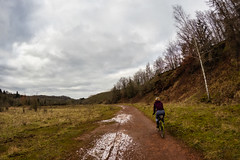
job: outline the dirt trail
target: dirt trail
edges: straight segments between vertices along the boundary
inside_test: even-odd
[[[167,133],[166,134],[164,139],[161,138],[155,127],[155,123],[150,120],[146,117],[138,110],[134,107],[122,106],[123,108],[116,117],[110,120],[103,121],[101,127],[100,127],[88,135],[80,137],[80,139],[85,140],[91,137],[91,135],[102,135],[95,140],[90,148],[81,148],[78,152],[77,150],[77,155],[69,159],[109,159],[116,160],[134,159],[141,160],[162,160],[160,159],[169,160],[200,160],[201,158],[198,154],[192,151],[183,144],[175,139]],[[112,121],[116,121],[118,123],[110,124],[105,124]]]

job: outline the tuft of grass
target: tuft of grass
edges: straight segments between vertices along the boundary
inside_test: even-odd
[[[0,159],[48,159],[63,159],[71,153],[75,151],[79,148],[85,145],[86,142],[74,140],[78,137],[85,133],[87,133],[98,127],[98,122],[102,120],[112,118],[116,112],[120,110],[120,108],[106,105],[87,105],[83,106],[77,106],[55,107],[53,108],[49,107],[47,112],[43,110],[36,112],[32,110],[27,110],[23,113],[21,108],[10,107],[8,112],[0,112],[0,122],[1,126],[0,131]]]
[[[165,104],[165,109],[166,113],[165,120],[165,126],[168,132],[173,135],[184,141],[189,146],[198,150],[203,153],[204,159],[213,160],[217,159],[222,160],[235,160],[240,159],[240,105],[230,106],[218,106],[207,104],[179,104]],[[152,106],[148,105],[140,104],[134,104],[134,106],[140,110],[146,115],[153,120],[155,119],[152,115]]]

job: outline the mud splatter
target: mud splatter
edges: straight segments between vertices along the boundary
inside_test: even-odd
[[[115,117],[111,119],[107,120],[100,121],[103,122],[114,122],[114,121],[119,123],[122,124],[127,122],[131,119],[132,115],[126,114],[122,114],[118,115]]]
[[[92,149],[88,150],[86,154],[83,158],[84,159],[94,159],[103,160],[107,159],[112,160],[118,159],[121,160],[123,157],[124,152],[127,151],[132,144],[133,141],[131,137],[126,134],[123,133],[123,132],[120,132],[116,133],[108,133],[104,135],[98,140],[95,142],[95,146]]]

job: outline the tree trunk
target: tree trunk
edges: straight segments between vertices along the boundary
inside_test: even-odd
[[[208,101],[210,101],[210,97],[208,89],[207,81],[204,68],[203,65],[201,57],[198,46],[196,40],[195,36],[194,38],[195,46],[196,46],[197,54],[198,54],[201,67],[204,79],[205,85],[206,90],[208,98]]]

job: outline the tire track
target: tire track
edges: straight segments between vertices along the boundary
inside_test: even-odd
[[[112,160],[119,159],[119,160],[123,159],[123,155],[126,150],[127,150],[129,146],[133,144],[133,138],[128,135],[122,132],[124,132],[125,131],[120,129],[122,125],[126,124],[130,120],[132,116],[128,114],[120,114],[115,117],[109,120],[105,120],[101,122],[112,122],[114,121],[118,123],[116,126],[115,131],[114,133],[107,133],[103,135],[100,139],[96,140],[95,144],[93,148],[87,151],[87,154],[84,155],[83,159],[87,159],[92,158],[104,160]]]
[[[155,123],[143,115],[140,111],[133,107],[124,106],[123,108],[117,116],[109,120],[102,121],[101,127],[92,133],[92,135],[99,133],[103,136],[93,142],[94,143],[93,147],[89,149],[85,149],[81,148],[78,153],[78,159],[87,160],[85,159],[110,160],[135,159],[140,160],[149,160],[147,159],[156,160],[162,159],[169,160],[202,160],[200,154],[192,150],[182,143],[166,133],[165,139],[162,139],[160,135],[157,131],[155,127]],[[113,121],[118,122],[113,124],[105,124]]]

